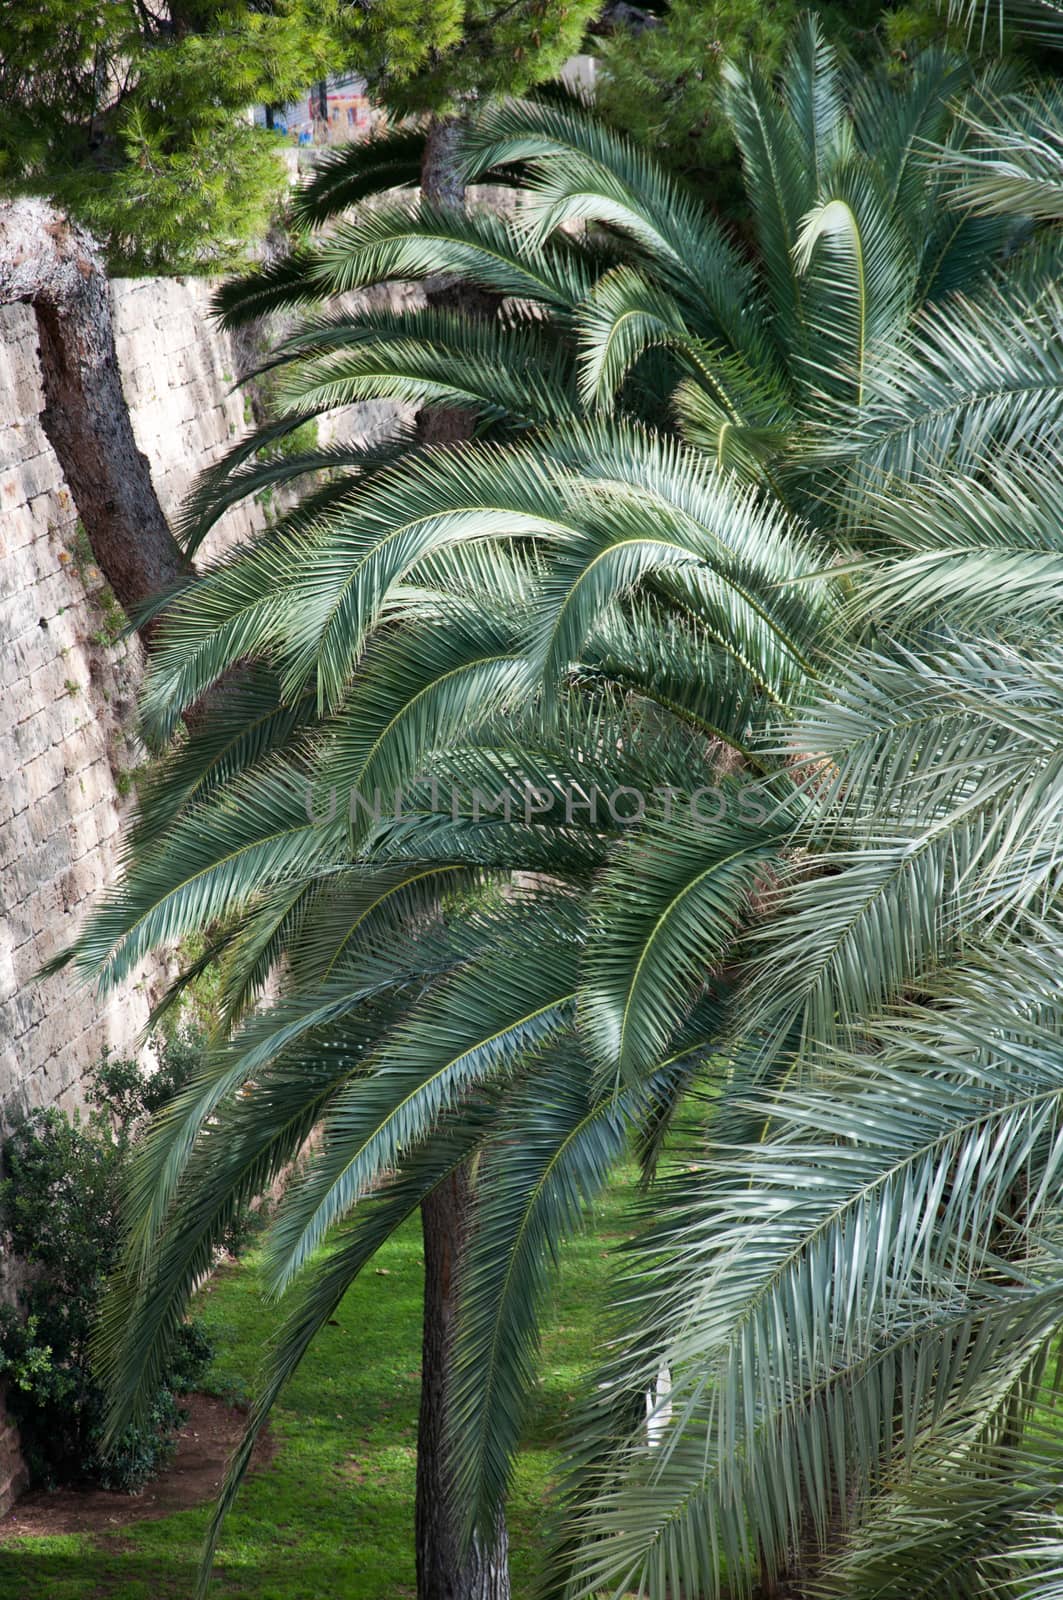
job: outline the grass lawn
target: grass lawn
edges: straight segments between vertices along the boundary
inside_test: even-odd
[[[273,1413],[277,1455],[262,1473],[249,1479],[227,1523],[211,1595],[228,1600],[397,1600],[414,1594],[412,1529],[422,1267],[419,1223],[413,1221],[390,1243],[344,1301],[335,1326],[326,1328]],[[534,1400],[510,1512],[511,1566],[516,1600],[530,1596],[542,1550],[543,1506],[569,1404],[581,1374],[593,1363],[611,1245],[626,1232],[625,1206],[636,1178],[622,1173],[597,1210],[589,1230],[569,1245],[543,1343],[541,1391]],[[12,1541],[0,1546],[0,1600],[188,1600],[208,1511],[202,1507],[114,1530]],[[275,1312],[260,1300],[253,1258],[220,1274],[201,1301],[218,1353],[207,1387],[220,1394],[245,1397]]]

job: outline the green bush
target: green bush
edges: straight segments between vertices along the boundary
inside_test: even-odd
[[[110,1114],[119,1140],[133,1141],[143,1131],[151,1117],[188,1084],[202,1064],[208,1041],[201,1026],[185,1023],[175,1029],[153,1036],[151,1043],[158,1067],[149,1075],[136,1060],[106,1057],[89,1076],[88,1100]],[[262,1208],[249,1203],[242,1205],[225,1229],[220,1246],[234,1256],[241,1255],[262,1229],[266,1214]]]
[[[311,417],[290,432],[274,442],[270,447],[268,453],[285,458],[292,458],[305,453],[311,453],[317,449],[319,442],[317,417]]]
[[[207,1046],[206,1037],[199,1028],[186,1025],[169,1032],[152,1036],[151,1046],[157,1065],[153,1072],[146,1072],[138,1060],[105,1056],[89,1075],[88,1099],[90,1103],[109,1113],[114,1122],[116,1134],[120,1141],[135,1140],[150,1118],[186,1086],[201,1066]]]
[[[101,1449],[105,1399],[90,1367],[90,1343],[108,1275],[116,1263],[120,1240],[119,1201],[123,1171],[135,1129],[156,1094],[163,1094],[168,1083],[144,1079],[135,1087],[126,1062],[101,1067],[93,1093],[98,1105],[85,1119],[52,1109],[34,1113],[11,1134],[4,1148],[6,1175],[0,1186],[0,1213],[9,1248],[26,1263],[27,1277],[18,1308],[0,1307],[0,1376],[7,1380],[7,1407],[19,1423],[24,1456],[35,1484],[88,1482],[133,1493],[158,1471],[173,1451],[176,1433],[186,1416],[177,1397],[197,1385],[213,1352],[195,1322],[181,1327],[143,1424],[129,1427],[106,1456]],[[118,1104],[104,1108],[101,1081],[112,1073],[121,1091]]]

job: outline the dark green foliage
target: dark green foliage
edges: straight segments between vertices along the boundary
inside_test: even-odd
[[[404,112],[453,112],[465,99],[524,93],[528,88],[554,77],[581,43],[585,27],[601,9],[601,0],[378,0],[374,5],[352,5],[341,9],[339,27],[349,37],[348,55],[391,105]]]
[[[720,105],[720,68],[724,61],[753,58],[767,77],[781,66],[787,42],[800,15],[809,10],[821,17],[826,36],[867,64],[888,51],[900,64],[908,52],[941,36],[948,23],[933,0],[916,0],[906,5],[883,5],[883,0],[724,0],[675,0],[648,8],[659,15],[640,32],[621,27],[600,43],[601,68],[595,94],[596,110],[614,126],[649,146],[663,162],[699,179],[718,206],[741,210],[742,194],[734,138]]]
[[[26,1264],[27,1280],[20,1296],[21,1308],[0,1307],[0,1372],[8,1383],[7,1406],[19,1424],[23,1450],[33,1482],[49,1485],[85,1481],[133,1493],[159,1470],[172,1453],[176,1433],[186,1416],[177,1397],[197,1385],[210,1358],[211,1346],[195,1322],[180,1326],[142,1421],[123,1430],[109,1453],[102,1450],[104,1396],[91,1368],[89,1349],[106,1280],[117,1259],[120,1245],[119,1198],[133,1129],[146,1113],[171,1095],[190,1070],[187,1046],[177,1043],[163,1058],[156,1078],[145,1079],[132,1061],[105,1062],[95,1075],[97,1108],[84,1119],[53,1109],[35,1112],[14,1131],[4,1149],[6,1176],[0,1187],[0,1210],[9,1248]]]
[[[381,0],[371,6],[316,0],[210,0],[173,0],[151,9],[134,0],[111,0],[95,8],[77,0],[45,0],[32,6],[0,5],[0,193],[47,193],[105,240],[113,267],[127,272],[208,271],[241,260],[249,240],[262,236],[287,182],[275,134],[248,124],[248,107],[297,100],[328,74],[353,67],[392,103],[415,113],[450,110],[471,93],[519,93],[556,73],[578,44],[597,0]]]
[[[123,1137],[139,1131],[145,1121],[176,1095],[188,1082],[201,1065],[206,1045],[205,1037],[199,1029],[185,1026],[153,1036],[152,1047],[158,1069],[148,1074],[136,1059],[104,1057],[90,1075],[89,1100],[109,1112]]]
[[[271,136],[248,125],[245,109],[256,102],[289,99],[330,64],[335,42],[307,0],[289,0],[267,7],[239,0],[149,8],[124,0],[93,8],[74,0],[48,0],[42,5],[0,7],[0,99],[6,110],[0,129],[0,191],[46,193],[89,224],[107,243],[113,264],[128,270],[202,270],[239,257],[246,239],[261,233],[286,179]]]

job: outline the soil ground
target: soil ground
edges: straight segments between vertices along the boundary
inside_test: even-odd
[[[198,1394],[187,1397],[188,1420],[179,1433],[176,1454],[167,1469],[138,1495],[94,1489],[35,1490],[24,1495],[0,1521],[0,1542],[11,1538],[112,1530],[138,1522],[157,1519],[216,1499],[229,1457],[242,1435],[246,1420],[246,1411],[213,1397]],[[251,1471],[260,1470],[273,1456],[274,1444],[267,1430],[256,1445]]]

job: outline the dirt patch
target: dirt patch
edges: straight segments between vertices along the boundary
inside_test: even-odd
[[[219,1399],[196,1394],[186,1400],[190,1416],[178,1436],[177,1451],[167,1470],[136,1496],[97,1489],[34,1490],[22,1497],[0,1522],[0,1542],[15,1537],[106,1531],[144,1520],[153,1520],[213,1500],[221,1487],[228,1459],[242,1435],[246,1424],[246,1412]],[[266,1428],[256,1444],[250,1471],[261,1470],[275,1454],[275,1444]]]

